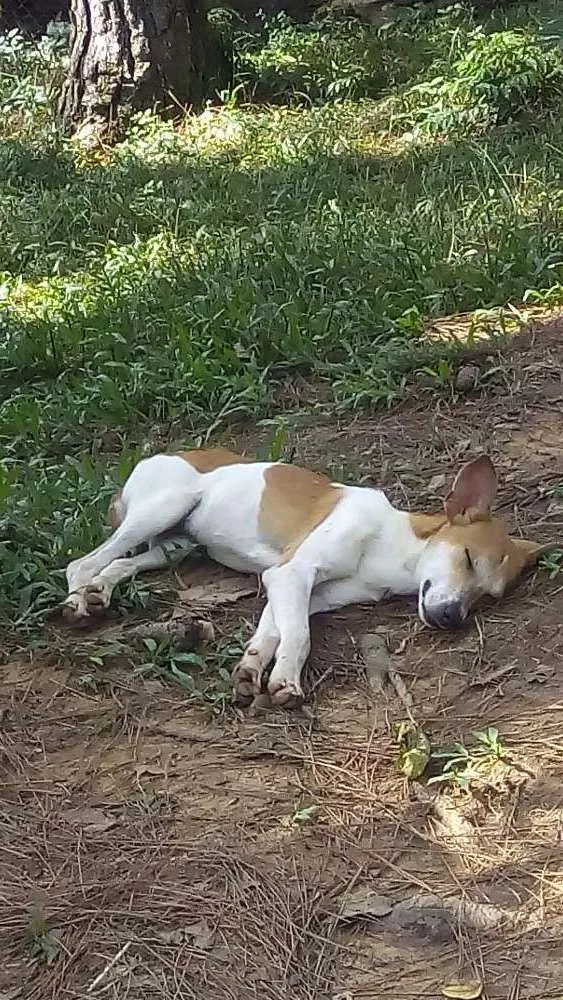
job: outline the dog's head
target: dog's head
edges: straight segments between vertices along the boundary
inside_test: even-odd
[[[418,605],[420,617],[425,624],[440,628],[455,628],[461,626],[479,599],[484,596],[501,597],[526,569],[535,564],[540,554],[553,547],[509,536],[506,526],[491,513],[497,490],[497,476],[491,460],[485,455],[462,467],[444,504],[445,516],[436,518],[412,517],[413,530],[428,540],[419,564],[420,578]]]

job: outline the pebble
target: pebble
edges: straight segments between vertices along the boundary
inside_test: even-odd
[[[458,371],[455,380],[455,389],[460,392],[469,392],[476,387],[479,378],[480,370],[478,366],[473,364],[462,365]]]

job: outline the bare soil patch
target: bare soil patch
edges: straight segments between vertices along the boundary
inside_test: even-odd
[[[542,571],[524,582],[503,605],[486,607],[464,633],[452,636],[422,630],[408,601],[354,609],[315,620],[307,713],[244,717],[230,710],[220,715],[189,703],[185,693],[160,679],[136,677],[119,665],[98,672],[94,686],[84,683],[84,647],[92,637],[51,633],[51,650],[24,651],[1,668],[0,919],[3,947],[0,981],[1,1000],[105,997],[135,1000],[242,997],[349,1000],[439,997],[446,982],[480,980],[488,1000],[556,998],[563,990],[563,793],[561,775],[563,711],[562,648],[563,596],[562,578]],[[501,507],[514,529],[540,540],[559,540],[563,521],[563,324],[557,320],[502,357],[480,359],[479,388],[465,396],[440,399],[423,387],[390,413],[305,425],[294,432],[297,461],[383,485],[395,501],[413,508],[432,508],[461,461],[486,446],[501,472]],[[414,717],[438,746],[494,724],[509,756],[478,795],[419,789],[399,772],[392,725],[406,714],[392,687],[376,697],[366,679],[359,649],[362,634],[383,628],[395,664],[412,696]],[[247,595],[213,616],[219,635],[250,627],[262,607],[260,598]],[[202,566],[183,570],[178,590],[230,574]],[[360,890],[375,902],[368,913],[343,916],[342,908]],[[244,430],[233,443],[254,451],[260,436]]]

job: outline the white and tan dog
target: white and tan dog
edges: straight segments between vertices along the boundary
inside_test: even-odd
[[[261,574],[268,599],[257,628],[233,674],[238,700],[249,701],[261,690],[263,674],[274,660],[267,688],[274,703],[288,706],[302,700],[301,673],[310,650],[309,616],[354,603],[375,602],[392,595],[418,594],[418,614],[425,624],[445,629],[459,627],[482,595],[498,597],[548,547],[508,535],[505,525],[490,514],[497,488],[496,472],[486,455],[466,465],[459,474],[440,514],[413,514],[395,509],[381,490],[337,484],[316,473],[282,463],[250,462],[222,448],[158,455],[138,462],[123,489],[110,502],[109,519],[115,533],[94,551],[68,565],[65,617],[78,624],[109,605],[114,586],[140,571],[162,568],[187,554],[194,542],[205,547],[210,558],[237,571]]]

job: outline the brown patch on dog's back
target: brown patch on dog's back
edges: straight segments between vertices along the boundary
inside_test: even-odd
[[[335,486],[325,477],[311,471],[292,465],[276,464],[267,469],[264,475],[265,487],[262,497],[259,514],[259,527],[268,540],[284,550],[284,561],[290,559],[300,544],[335,508],[343,493],[342,488]]]
[[[197,471],[203,474],[214,471],[221,467],[238,464],[247,464],[252,461],[229,450],[220,448],[202,449],[197,449],[177,452],[178,456],[187,462]]]

